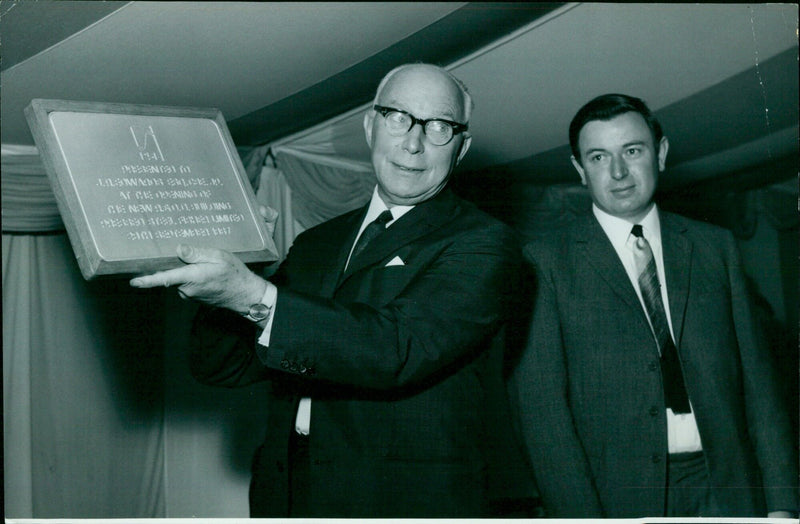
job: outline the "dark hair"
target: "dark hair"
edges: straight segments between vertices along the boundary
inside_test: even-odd
[[[569,128],[569,138],[572,154],[579,163],[581,162],[578,141],[580,131],[588,122],[596,120],[609,120],[624,113],[631,112],[639,113],[644,119],[650,129],[654,139],[654,145],[657,146],[663,136],[661,125],[644,102],[638,98],[622,94],[605,94],[595,98],[583,106],[572,119]]]

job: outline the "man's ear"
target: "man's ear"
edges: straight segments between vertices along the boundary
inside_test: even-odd
[[[465,135],[460,146],[456,161],[456,166],[460,162],[465,155],[471,145],[472,137],[471,135]]]
[[[663,172],[665,170],[666,162],[667,155],[669,147],[669,143],[667,137],[663,136],[659,144],[658,155],[658,162],[659,172]]]
[[[576,158],[575,158],[573,154],[570,158],[572,163],[574,167],[578,172],[580,176],[582,184],[585,186],[587,185],[586,177],[584,168]]]
[[[367,143],[370,148],[372,147],[373,124],[376,113],[373,109],[368,109],[364,116],[363,125],[364,129]]]

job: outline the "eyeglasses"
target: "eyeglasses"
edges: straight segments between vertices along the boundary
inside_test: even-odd
[[[468,125],[438,118],[429,119],[425,120],[417,118],[409,113],[399,109],[377,105],[372,108],[384,117],[385,124],[390,135],[395,136],[402,136],[409,132],[417,123],[421,125],[424,133],[432,145],[443,146],[450,142],[455,135],[464,132],[468,129]]]

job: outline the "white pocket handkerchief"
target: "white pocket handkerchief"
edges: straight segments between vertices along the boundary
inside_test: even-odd
[[[394,266],[402,266],[406,264],[403,261],[399,256],[396,256],[388,262],[385,266],[385,267]]]

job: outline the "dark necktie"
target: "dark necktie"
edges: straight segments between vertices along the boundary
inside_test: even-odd
[[[678,354],[670,333],[664,306],[654,258],[649,242],[643,236],[642,225],[633,225],[632,233],[636,238],[633,251],[638,273],[638,281],[643,300],[651,323],[656,343],[661,356],[660,360],[666,405],[676,413],[687,413],[691,411],[679,360]]]
[[[369,242],[370,242],[382,232],[386,229],[386,224],[394,218],[389,210],[385,210],[372,222],[365,228],[358,240],[354,248],[350,258],[350,261],[354,260],[366,247]]]

